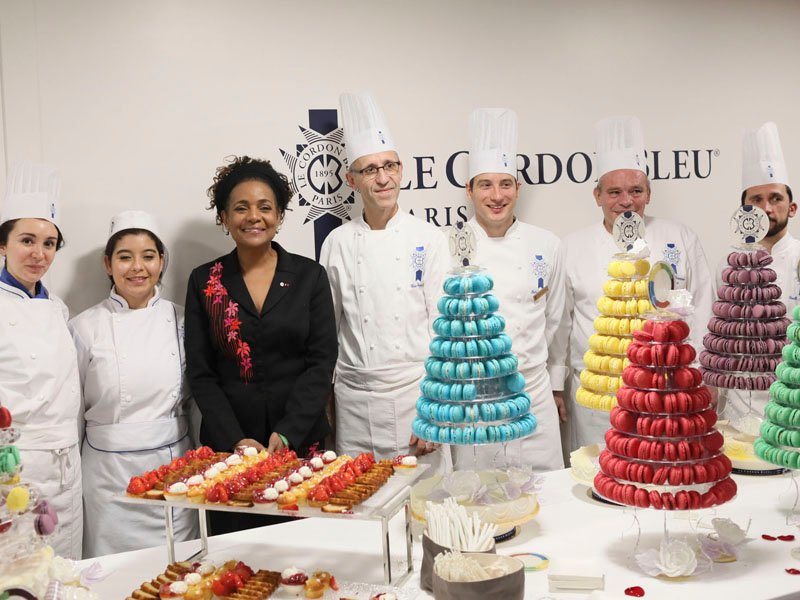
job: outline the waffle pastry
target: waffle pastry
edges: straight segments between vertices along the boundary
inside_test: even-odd
[[[383,460],[373,465],[368,471],[357,477],[355,483],[349,485],[344,489],[334,494],[328,504],[350,507],[361,503],[370,497],[382,487],[393,473],[392,461]]]
[[[140,587],[129,595],[125,600],[159,600],[160,596],[159,591],[162,585],[180,581],[189,573],[194,572],[194,568],[193,563],[182,561],[169,564],[164,572],[152,580],[142,583]]]
[[[224,597],[229,600],[262,600],[270,597],[272,593],[276,590],[280,582],[281,573],[277,572],[264,570],[259,570],[241,587],[235,593]]]

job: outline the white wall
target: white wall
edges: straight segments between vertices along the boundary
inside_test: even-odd
[[[336,108],[340,91],[373,90],[389,119],[413,188],[418,185],[414,157],[428,156],[424,184],[438,187],[403,191],[400,204],[418,214],[466,204],[464,193],[447,182],[444,165],[450,155],[467,147],[467,116],[477,106],[511,106],[521,115],[520,153],[552,153],[564,160],[578,150],[592,154],[592,124],[604,115],[637,114],[643,122],[647,148],[661,152],[662,170],[674,175],[673,150],[696,150],[712,154],[710,177],[655,181],[649,213],[688,222],[700,235],[713,268],[729,242],[728,221],[740,194],[740,132],[772,119],[778,123],[790,172],[800,181],[800,120],[797,116],[800,3],[792,1],[676,0],[670,2],[421,0],[363,2],[312,0],[302,2],[179,0],[1,0],[0,39],[4,171],[14,159],[41,160],[56,165],[63,175],[64,231],[68,241],[47,278],[52,289],[67,300],[74,313],[98,301],[107,290],[99,256],[112,214],[135,206],[158,215],[173,257],[166,279],[166,296],[182,301],[189,270],[229,249],[232,244],[214,225],[204,192],[225,155],[247,153],[273,160],[284,172],[289,171],[280,153],[304,141],[298,126],[308,126],[308,109]],[[576,184],[563,177],[551,185],[524,185],[519,210],[521,217],[563,234],[601,218],[591,196],[592,181]],[[295,204],[278,239],[292,251],[314,255],[313,226],[303,222],[308,210]],[[455,162],[457,179],[463,180],[466,162]]]

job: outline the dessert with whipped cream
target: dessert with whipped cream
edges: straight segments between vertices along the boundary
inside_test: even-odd
[[[303,593],[305,584],[308,579],[308,575],[302,570],[295,567],[291,567],[282,571],[280,581],[280,586],[282,590],[288,594],[298,597]]]
[[[409,473],[416,469],[418,465],[417,457],[410,455],[399,455],[393,459],[392,465],[395,473]]]

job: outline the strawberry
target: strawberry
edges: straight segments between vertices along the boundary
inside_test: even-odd
[[[146,482],[140,477],[132,477],[129,483],[126,492],[132,495],[141,495],[145,493],[148,488]]]
[[[223,484],[219,483],[214,486],[219,490],[219,497],[218,501],[223,504],[228,502],[230,495],[228,491]]]
[[[254,571],[247,565],[240,560],[235,566],[233,570],[242,580],[245,584],[254,575]]]
[[[223,584],[221,580],[214,580],[212,584],[212,590],[215,595],[219,597],[229,596],[233,591],[228,588]]]
[[[227,571],[221,575],[220,581],[225,587],[231,590],[231,593],[236,591],[245,584],[244,583],[240,575],[232,571]]]
[[[329,583],[330,587],[335,591],[339,591],[339,587],[334,576],[332,574],[329,581]]]
[[[214,455],[214,451],[210,447],[206,446],[202,446],[196,450],[196,454],[197,458],[202,459],[206,459],[210,458]]]
[[[10,411],[5,406],[0,406],[0,429],[8,428],[12,423],[12,417]]]

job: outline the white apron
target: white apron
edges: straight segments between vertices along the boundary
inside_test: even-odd
[[[373,452],[377,459],[387,459],[402,454],[413,454],[408,444],[412,433],[411,425],[416,415],[416,400],[420,396],[419,384],[424,372],[424,366],[418,363],[408,363],[394,366],[368,369],[362,368],[356,369],[339,361],[337,365],[334,389],[336,404],[337,453],[355,456],[363,452]],[[449,472],[451,465],[450,453],[445,446],[432,453],[419,458],[419,462],[432,465],[427,475]]]
[[[453,461],[455,470],[465,470],[469,469],[486,470],[505,464],[529,468],[537,473],[564,468],[562,453],[559,419],[547,370],[544,365],[539,365],[531,369],[521,370],[526,380],[526,392],[531,396],[532,402],[531,411],[536,417],[538,423],[535,433],[525,439],[509,442],[504,449],[502,444],[494,444],[470,447],[466,446],[453,446]]]
[[[162,508],[126,505],[114,501],[113,496],[123,494],[130,478],[167,463],[183,454],[191,447],[182,344],[182,310],[156,295],[145,309],[129,310],[123,299],[112,292],[111,297],[81,314],[70,323],[78,353],[85,407],[85,437],[82,445],[84,505],[87,517],[84,535],[84,557],[91,557],[165,544],[164,516]],[[195,539],[199,530],[195,511],[175,510],[174,515],[176,540]]]
[[[83,520],[81,506],[81,466],[78,442],[80,395],[75,349],[66,326],[66,308],[60,300],[52,295],[50,299],[31,299],[15,287],[0,282],[0,397],[12,414],[14,425],[22,431],[18,444],[23,465],[22,480],[37,485],[59,515],[59,525],[50,542],[57,554],[72,559],[80,559]]]

